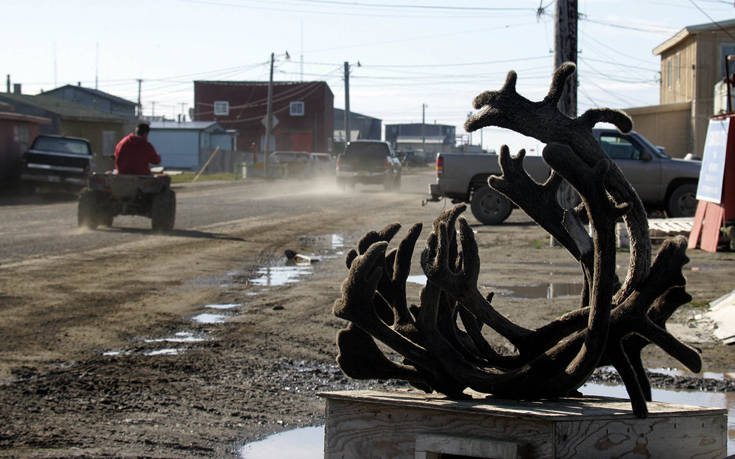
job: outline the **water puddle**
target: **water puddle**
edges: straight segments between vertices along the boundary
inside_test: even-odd
[[[239,454],[240,458],[245,459],[269,459],[277,457],[287,457],[290,459],[304,459],[321,458],[324,454],[324,426],[319,426],[315,427],[309,427],[299,428],[272,435],[260,441],[247,444],[240,449]]]
[[[535,299],[539,298],[546,299],[571,297],[580,295],[582,290],[582,284],[574,282],[556,282],[552,283],[543,283],[528,285],[494,286],[482,286],[494,292],[496,296],[514,299]],[[409,275],[406,282],[422,285],[426,285],[427,279],[425,275]]]
[[[103,356],[117,356],[126,355],[129,353],[125,351],[107,351],[102,353]]]
[[[143,355],[149,356],[174,355],[178,355],[184,352],[187,349],[168,348],[164,349],[161,349],[149,351],[144,352]]]
[[[546,299],[570,297],[580,295],[582,290],[582,283],[554,282],[556,283],[543,283],[528,285],[488,287],[491,289],[498,289],[495,294],[503,297],[517,299],[535,299],[539,298]]]
[[[413,283],[421,285],[426,285],[427,281],[427,279],[426,275],[420,274],[422,275],[409,275],[407,278],[407,283]]]
[[[678,376],[700,378],[712,379],[720,381],[731,380],[735,379],[735,372],[723,372],[725,373],[712,372],[694,373],[684,370],[676,368],[649,368],[647,371],[674,377]]]
[[[225,304],[208,304],[204,306],[206,308],[220,310],[225,310],[237,308],[243,306],[243,304],[241,303],[229,303]]]
[[[292,266],[283,266],[265,267],[259,268],[257,272],[258,277],[251,279],[252,285],[265,286],[282,286],[293,283],[299,282],[305,276],[310,275],[313,271],[311,266],[294,265]]]
[[[193,316],[192,319],[195,322],[203,324],[216,324],[225,323],[227,316],[222,314],[206,313],[200,313],[200,314]]]
[[[344,236],[339,234],[331,234],[330,236],[331,248],[332,250],[336,250],[344,248],[345,246]]]
[[[727,409],[728,422],[727,447],[728,454],[732,455],[735,451],[735,393],[731,392],[708,392],[664,389],[654,389],[652,391],[652,400],[670,403]],[[581,392],[586,395],[590,395],[614,397],[629,399],[628,395],[623,385],[608,385],[592,383],[587,383],[580,388]]]
[[[172,343],[188,343],[203,342],[208,340],[204,336],[198,335],[191,332],[176,332],[173,337],[150,339],[145,339],[144,342],[149,343],[171,342]]]

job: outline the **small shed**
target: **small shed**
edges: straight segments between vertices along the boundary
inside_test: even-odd
[[[188,122],[166,121],[152,121],[150,125],[151,131],[148,138],[162,157],[162,165],[166,168],[197,170],[201,168],[207,161],[215,149],[219,148],[215,157],[208,167],[207,171],[231,171],[235,163],[240,161],[237,150],[237,131],[224,129],[219,123],[212,121],[194,121]]]

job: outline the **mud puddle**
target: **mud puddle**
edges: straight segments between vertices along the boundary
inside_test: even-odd
[[[512,285],[504,286],[482,285],[483,288],[495,292],[496,296],[512,299],[546,299],[572,297],[580,295],[582,291],[582,284],[575,282],[545,282],[536,284],[524,285]],[[426,285],[427,279],[424,274],[408,276],[407,282],[422,285]]]
[[[266,437],[264,440],[248,444],[241,448],[239,452],[239,457],[243,459],[269,459],[277,457],[287,457],[291,459],[309,459],[323,457],[324,445],[324,426],[318,426],[314,427],[304,427],[286,431]]]

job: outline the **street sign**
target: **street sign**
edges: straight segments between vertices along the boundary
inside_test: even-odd
[[[722,190],[725,167],[725,162],[727,147],[728,133],[730,125],[730,118],[718,119],[710,119],[703,156],[702,164],[697,191],[696,199],[712,202],[716,204],[721,204],[722,196]]]
[[[279,122],[278,118],[274,115],[272,115],[272,122],[271,129],[273,129],[277,126]],[[267,116],[265,116],[261,119],[261,123],[262,123],[264,127],[267,127]]]

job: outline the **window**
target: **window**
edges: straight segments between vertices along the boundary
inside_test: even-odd
[[[229,115],[229,102],[227,101],[215,101],[214,104],[214,115],[219,116],[225,116]]]
[[[103,156],[113,156],[116,145],[115,140],[116,136],[116,132],[107,130],[102,132],[102,152]]]
[[[304,102],[302,101],[292,101],[291,103],[290,101],[289,114],[292,116],[304,116],[305,110]]]
[[[639,160],[641,156],[639,149],[627,138],[613,134],[604,134],[600,136],[600,145],[608,156],[612,159],[618,159]]]
[[[676,59],[676,81],[678,82],[680,81],[681,67],[681,54],[677,52]]]
[[[723,78],[726,76],[726,69],[725,60],[728,55],[735,55],[735,44],[729,43],[721,43],[720,46],[720,77]],[[732,74],[734,71],[733,66],[732,60],[729,64],[729,69]]]
[[[666,71],[667,75],[666,74],[667,83],[667,87],[671,88],[672,78],[672,58],[668,58],[667,61],[667,67]]]

